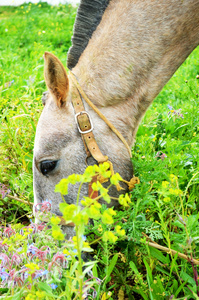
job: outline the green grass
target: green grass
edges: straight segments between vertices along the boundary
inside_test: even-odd
[[[186,260],[159,250],[147,245],[147,241],[155,242],[161,246],[178,251],[194,258],[199,259],[198,199],[199,191],[199,117],[198,113],[199,75],[199,48],[197,48],[184,63],[168,83],[153,103],[147,112],[139,128],[133,152],[133,162],[135,174],[141,181],[131,193],[132,205],[130,209],[125,209],[117,213],[117,220],[127,232],[126,238],[120,239],[116,245],[105,245],[101,242],[93,248],[99,262],[95,272],[102,279],[109,274],[99,290],[98,298],[108,299],[108,292],[112,293],[109,299],[115,299],[124,294],[126,299],[168,299],[173,295],[173,299],[197,299],[197,288],[194,273],[197,278],[196,266]],[[36,125],[42,108],[41,99],[42,92],[46,90],[43,75],[43,55],[45,51],[53,52],[65,65],[67,52],[70,46],[70,42],[76,10],[71,6],[60,5],[55,7],[44,4],[28,4],[18,7],[0,7],[0,150],[0,173],[1,193],[11,189],[10,195],[16,196],[23,200],[33,201],[32,180],[32,155]],[[0,200],[0,222],[14,223],[24,220],[22,216],[31,213],[30,207],[6,197]],[[95,235],[99,235],[99,223],[95,221],[92,231],[88,233],[88,240],[93,241]],[[117,263],[113,258],[118,254]],[[174,108],[169,109],[168,104]]]

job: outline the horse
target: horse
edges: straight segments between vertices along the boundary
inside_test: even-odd
[[[48,91],[43,97],[44,107],[37,126],[34,148],[33,169],[34,202],[35,206],[45,200],[52,201],[51,206],[52,213],[60,216],[59,205],[62,201],[61,195],[54,192],[55,186],[62,179],[74,173],[83,173],[88,164],[105,161],[107,157],[112,164],[115,171],[128,181],[133,177],[133,169],[129,149],[133,146],[138,127],[148,107],[174,73],[199,43],[199,0],[141,0],[82,0],[78,9],[72,40],[72,46],[68,52],[67,65],[70,71],[69,77],[64,67],[57,57],[47,51],[44,55],[44,76]],[[91,135],[95,142],[94,147],[99,149],[102,160],[96,158],[89,149],[89,144],[85,147],[85,137]],[[71,185],[65,200],[68,204],[75,203],[78,189],[78,185]],[[88,119],[84,129],[80,129],[78,117]],[[88,195],[88,187],[85,183],[81,190],[80,198]],[[88,162],[84,161],[89,151],[91,155]],[[113,188],[110,195],[117,195],[117,190]],[[80,111],[76,110],[77,104],[83,107]],[[117,205],[117,201],[113,200],[110,205]],[[100,115],[101,113],[109,123],[105,122]],[[78,99],[79,103],[74,103],[74,98]],[[124,192],[129,189],[126,185]],[[73,232],[68,229],[67,233]]]

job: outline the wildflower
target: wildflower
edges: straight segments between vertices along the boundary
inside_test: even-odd
[[[8,277],[9,279],[9,275],[6,271],[5,273],[5,268],[0,268],[0,277],[2,281],[7,281]]]
[[[31,244],[28,249],[27,252],[27,256],[34,255],[35,255],[37,250],[39,249],[36,247],[32,244]]]
[[[54,218],[54,215],[51,219],[52,226],[53,225],[58,225],[60,222],[61,221],[59,217],[55,216]]]
[[[51,284],[50,285],[52,289],[55,289],[59,286],[54,283],[53,283]]]
[[[11,266],[14,265],[19,265],[22,261],[22,260],[19,255],[15,253],[16,254],[13,254],[11,261]]]
[[[114,221],[111,215],[106,211],[104,211],[102,217],[102,222],[105,224],[113,224]]]
[[[168,156],[166,154],[160,151],[158,151],[155,157],[157,158],[161,158],[159,159],[163,160]]]
[[[170,200],[170,197],[166,197],[162,200],[167,203],[170,202],[171,198]]]
[[[4,253],[0,253],[0,260],[2,260],[1,265],[2,266],[9,266],[10,264],[10,260],[8,256]]]
[[[54,264],[57,264],[64,268],[67,268],[68,264],[68,261],[66,259],[64,254],[62,253],[58,253],[53,256],[51,266]]]
[[[81,236],[83,241],[86,241],[87,237],[83,235]]]
[[[36,271],[34,275],[34,279],[36,279],[40,277],[43,279],[46,279],[47,278],[48,270],[40,270]]]
[[[26,266],[30,271],[31,275],[32,274],[36,271],[39,270],[39,266],[38,265],[34,263],[29,263],[31,264],[25,264],[25,268]]]
[[[182,194],[182,191],[180,189],[176,189],[170,188],[169,191],[169,193],[173,195],[178,196]]]
[[[108,241],[111,243],[115,243],[117,241],[118,237],[114,235],[114,233],[110,231],[106,231],[105,233],[104,231],[103,238],[102,236],[103,241],[107,242]]]
[[[30,293],[26,296],[25,300],[35,300],[36,299],[36,295],[34,295],[31,293]]]
[[[98,227],[98,231],[101,232],[102,232],[103,229],[102,228],[101,223]]]
[[[52,230],[52,235],[54,239],[62,241],[63,239],[64,241],[64,235],[60,229],[56,229],[58,230]]]
[[[119,225],[117,225],[115,229],[116,229],[117,234],[120,236],[124,236],[125,234],[125,230],[120,228],[122,227]]]
[[[180,222],[185,226],[186,226],[186,223],[181,216],[177,213],[177,215],[179,219]]]
[[[0,183],[0,193],[2,197],[3,200],[11,191],[7,185]]]
[[[119,196],[119,200],[118,200],[121,205],[125,207],[129,207],[129,203],[131,203],[131,201],[129,195],[126,193],[124,196],[123,194]]]
[[[163,188],[167,188],[169,184],[169,182],[167,181],[162,181],[162,186]]]
[[[46,295],[46,293],[42,291],[38,291],[37,290],[36,295],[38,298],[36,299],[40,298],[38,299],[44,299],[44,298]]]
[[[182,109],[175,110],[172,106],[168,105],[168,108],[171,110],[168,112],[168,116],[169,115],[173,114],[171,115],[174,116],[177,118],[182,118],[183,120],[184,117],[182,113],[181,112]]]
[[[170,174],[170,180],[173,182],[177,180],[177,176],[173,175],[175,174]]]
[[[88,208],[88,212],[87,212],[89,217],[90,217],[97,220],[101,217],[101,214],[99,209],[94,206],[96,205],[92,205]]]

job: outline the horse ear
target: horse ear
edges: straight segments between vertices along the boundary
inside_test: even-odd
[[[54,55],[52,53],[46,52],[45,51],[44,58],[44,75],[46,84],[50,92],[54,95],[56,103],[57,103],[58,107],[60,107],[64,105],[67,99],[69,88],[69,82],[68,77],[63,65],[59,59]]]

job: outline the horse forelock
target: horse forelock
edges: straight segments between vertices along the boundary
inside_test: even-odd
[[[111,0],[81,0],[80,5],[78,9],[74,27],[73,35],[72,40],[72,45],[68,52],[67,63],[67,67],[70,69],[74,68],[87,45],[93,33],[101,21],[103,15],[106,8]]]

